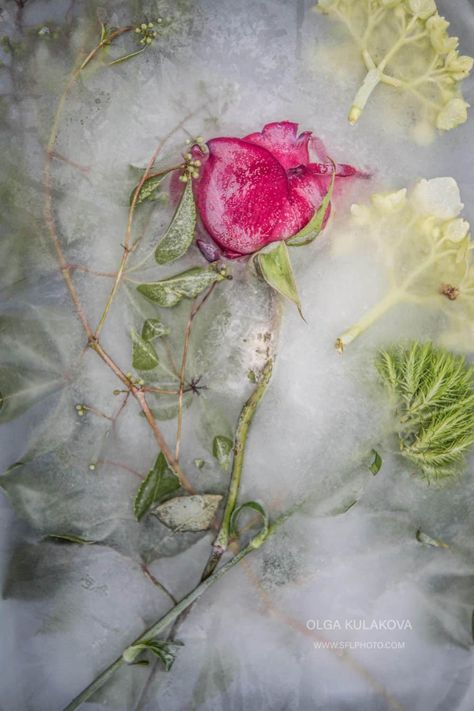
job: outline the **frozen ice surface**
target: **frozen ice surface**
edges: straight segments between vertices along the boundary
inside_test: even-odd
[[[459,184],[466,218],[473,222],[472,121],[428,145],[417,145],[391,91],[376,92],[356,129],[345,121],[359,71],[328,63],[338,47],[333,24],[311,10],[313,2],[202,0],[169,4],[181,19],[175,34],[139,58],[99,72],[91,65],[66,107],[56,151],[70,160],[54,162],[55,202],[59,228],[70,262],[113,273],[120,259],[129,194],[137,178],[129,165],[144,166],[159,140],[189,113],[184,128],[169,140],[162,159],[173,162],[187,135],[243,135],[275,120],[293,119],[322,138],[333,158],[370,170],[372,181],[354,183],[337,203],[333,223],[311,248],[292,253],[306,324],[291,306],[285,306],[280,332],[269,345],[278,352],[275,375],[250,432],[241,500],[258,499],[275,514],[308,495],[305,505],[261,550],[229,574],[199,602],[178,634],[184,644],[169,675],[138,667],[125,669],[85,709],[123,711],[247,709],[357,711],[407,710],[470,711],[474,702],[471,623],[474,595],[472,463],[463,477],[442,489],[425,485],[399,459],[390,433],[391,413],[372,366],[377,347],[404,338],[438,338],[442,324],[434,313],[412,306],[393,310],[340,357],[333,340],[383,293],[385,286],[373,254],[364,244],[349,255],[332,247],[350,236],[349,205],[374,191],[412,186],[418,179],[452,175]],[[31,410],[2,425],[1,470],[27,459],[11,497],[21,517],[2,498],[3,581],[0,700],[1,711],[58,711],[137,634],[170,606],[170,599],[142,573],[142,563],[179,599],[198,582],[211,537],[166,538],[158,521],[135,522],[130,503],[140,475],[148,470],[157,454],[154,441],[134,405],[127,406],[114,428],[104,418],[77,418],[73,404],[83,402],[109,413],[120,403],[110,394],[118,383],[91,352],[77,360],[84,343],[57,272],[42,217],[43,150],[71,54],[94,43],[96,15],[115,26],[156,14],[156,3],[28,0],[22,13],[9,0],[0,18],[14,41],[21,40],[18,21],[29,38],[22,71],[5,71],[3,102],[17,126],[4,146],[4,170],[20,198],[9,219],[7,238],[1,246],[3,334],[7,364],[35,362],[27,378],[40,389]],[[233,282],[217,293],[195,326],[189,369],[210,387],[185,410],[183,466],[196,486],[223,493],[226,479],[211,458],[213,434],[231,435],[240,406],[251,389],[246,373],[264,363],[267,333],[278,319],[277,304],[236,264]],[[131,365],[129,330],[157,312],[127,285],[116,300],[102,340],[126,371]],[[474,38],[474,9],[466,0],[437,2],[468,53]],[[76,271],[75,278],[92,323],[98,320],[112,281]],[[95,547],[37,543],[41,535],[61,532],[53,525],[98,542]],[[149,235],[159,236],[172,211],[170,206],[152,214]],[[375,478],[367,471],[372,447],[383,453],[383,468]],[[157,278],[153,259],[130,276],[137,281]],[[417,530],[449,546],[431,546],[416,539]],[[134,256],[136,264],[146,257],[153,244],[145,240]],[[73,385],[57,393],[57,381],[67,371]],[[165,437],[174,437],[175,421],[160,421]],[[328,643],[346,641],[352,648],[325,649]],[[473,103],[473,80],[466,82],[466,100]],[[170,339],[179,354],[181,326]],[[21,317],[23,333],[7,329]],[[195,457],[206,461],[203,470],[193,466]],[[178,312],[184,328],[188,305]],[[60,27],[69,28],[58,39],[51,36]],[[403,628],[382,629],[391,620]],[[28,175],[26,188],[16,175]]]

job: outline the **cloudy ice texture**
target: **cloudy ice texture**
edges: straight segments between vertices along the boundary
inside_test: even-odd
[[[391,411],[372,364],[379,346],[410,338],[439,338],[444,325],[436,314],[412,305],[396,308],[340,356],[334,349],[335,338],[379,298],[386,288],[377,260],[364,243],[349,255],[334,247],[350,238],[349,205],[375,191],[414,186],[418,179],[452,175],[460,185],[466,219],[473,221],[472,121],[428,145],[414,144],[408,117],[389,90],[375,93],[358,126],[351,129],[345,117],[362,70],[327,64],[337,52],[332,23],[311,11],[312,2],[203,0],[171,4],[180,18],[175,33],[138,58],[99,72],[91,65],[73,91],[60,129],[57,152],[83,168],[58,160],[53,163],[57,222],[69,262],[112,273],[120,261],[129,193],[137,179],[129,165],[143,167],[160,139],[187,116],[183,127],[165,145],[163,161],[175,161],[187,136],[244,135],[274,120],[293,120],[322,138],[333,158],[371,171],[371,182],[353,183],[338,201],[331,225],[312,247],[292,252],[306,323],[291,305],[283,305],[280,334],[266,339],[281,317],[278,303],[243,266],[232,265],[235,280],[218,289],[195,326],[188,370],[209,387],[185,411],[182,466],[199,490],[224,492],[226,477],[212,460],[211,445],[214,434],[232,435],[238,413],[251,388],[246,372],[260,369],[268,352],[278,352],[274,376],[251,429],[240,500],[258,499],[274,515],[305,499],[305,503],[259,552],[248,558],[199,601],[177,635],[183,644],[171,673],[140,667],[125,668],[86,708],[111,710],[326,709],[468,711],[473,700],[471,615],[474,604],[472,464],[461,478],[440,489],[419,480],[397,455]],[[32,362],[38,403],[2,427],[1,470],[26,460],[10,495],[19,517],[5,497],[1,499],[3,579],[0,703],[1,710],[58,711],[147,626],[170,607],[170,598],[143,574],[144,563],[178,600],[197,584],[209,551],[210,535],[173,537],[156,521],[134,522],[131,502],[139,481],[133,472],[146,473],[156,456],[155,442],[133,403],[127,406],[114,428],[101,417],[78,418],[73,405],[82,401],[108,413],[118,409],[117,382],[91,352],[77,362],[84,343],[57,271],[42,218],[42,165],[55,105],[71,55],[94,44],[96,15],[117,26],[156,15],[156,5],[133,2],[31,2],[20,12],[8,1],[0,19],[14,40],[20,40],[19,21],[30,39],[22,70],[4,74],[5,99],[16,127],[4,149],[6,168],[19,196],[8,227],[13,237],[2,246],[2,317],[7,319],[5,354],[10,365]],[[157,311],[137,297],[130,281],[121,289],[103,333],[103,343],[125,370],[130,369],[130,330]],[[92,323],[98,322],[112,279],[77,271],[73,274]],[[474,36],[474,12],[468,2],[438,2],[467,52]],[[151,250],[173,210],[165,204],[150,216],[150,228],[130,264],[139,264]],[[189,304],[162,318],[174,326],[170,344],[178,355]],[[38,538],[67,530],[98,542],[95,546],[66,546]],[[157,279],[158,269],[151,259],[130,275],[135,281]],[[383,467],[375,478],[368,470],[373,447],[383,455]],[[373,622],[394,620],[402,629],[356,629]],[[417,530],[449,546],[437,547],[418,542]],[[328,640],[353,642],[351,649],[323,649]],[[175,420],[159,422],[166,437],[173,441]],[[197,263],[200,255],[194,249],[183,263]],[[472,100],[472,81],[465,84],[467,101]],[[59,388],[67,371],[71,386]],[[29,176],[23,185],[13,172]],[[194,458],[207,462],[198,472]]]

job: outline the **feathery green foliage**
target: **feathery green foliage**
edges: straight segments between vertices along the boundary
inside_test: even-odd
[[[416,466],[428,480],[441,480],[458,473],[462,468],[465,456],[474,443],[474,367],[467,364],[464,357],[455,355],[443,349],[437,348],[430,342],[422,343],[415,342],[404,346],[396,346],[379,353],[376,360],[376,366],[385,384],[391,391],[397,402],[397,412],[400,418],[399,436],[402,455]]]

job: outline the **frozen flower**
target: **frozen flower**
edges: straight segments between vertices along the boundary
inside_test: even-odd
[[[448,34],[449,22],[438,14],[435,14],[427,20],[426,26],[428,30],[431,43],[434,49],[440,54],[447,54],[457,48],[459,42],[457,37],[450,37]]]
[[[449,222],[445,227],[444,234],[449,241],[454,242],[461,242],[467,235],[469,231],[470,227],[469,223],[461,218],[457,218]]]
[[[319,154],[324,152],[321,142],[308,131],[298,134],[298,124],[286,121],[266,125],[261,132],[253,133],[244,138],[222,137],[211,139],[208,143],[208,153],[201,156],[202,165],[198,179],[194,181],[194,191],[197,207],[205,230],[227,257],[235,258],[258,251],[269,243],[288,239],[302,229],[311,219],[327,193],[334,165],[323,156],[323,163],[310,162],[309,147],[313,141]],[[349,165],[336,165],[336,176],[340,178],[353,176],[358,172]]]
[[[450,177],[442,177],[429,180],[424,179],[418,182],[412,192],[411,197],[411,201],[417,212],[445,220],[451,219],[457,217],[463,208],[463,203],[461,202],[459,188],[455,180]]]
[[[427,19],[436,12],[436,6],[434,0],[408,0],[407,5],[408,10],[421,19]]]
[[[455,98],[448,101],[438,114],[436,121],[437,128],[444,130],[449,130],[463,123],[467,120],[467,111],[469,104],[462,99],[458,98]]]

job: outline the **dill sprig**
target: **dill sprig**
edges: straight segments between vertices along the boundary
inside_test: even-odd
[[[474,444],[474,367],[467,364],[464,357],[455,355],[428,342],[422,343],[415,342],[404,346],[396,346],[380,352],[376,359],[376,366],[385,384],[390,390],[396,401],[396,408],[400,423],[398,432],[402,456],[414,464],[429,481],[445,479],[461,472],[467,452]]]

